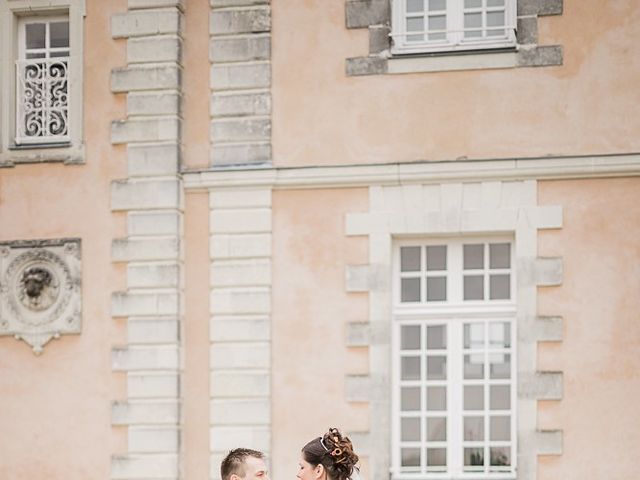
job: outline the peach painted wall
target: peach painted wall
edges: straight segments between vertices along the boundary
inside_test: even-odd
[[[110,212],[110,180],[126,177],[125,149],[110,145],[110,121],[125,116],[125,96],[114,97],[110,91],[110,70],[125,63],[125,42],[111,40],[110,21],[112,13],[126,10],[126,0],[88,0],[85,27],[85,64],[84,69],[86,106],[84,114],[86,153],[86,165],[68,166],[58,164],[24,165],[0,170],[0,240],[78,237],[82,238],[82,279],[83,323],[81,336],[65,336],[48,344],[41,356],[35,356],[27,344],[8,337],[0,338],[0,479],[29,480],[39,478],[78,480],[109,478],[111,454],[125,451],[126,437],[124,430],[111,428],[111,401],[126,397],[125,375],[112,373],[110,359],[112,346],[127,342],[125,322],[114,320],[110,315],[111,292],[125,288],[125,268],[111,263],[111,240],[125,235],[125,217]]]
[[[367,237],[345,237],[344,224],[346,213],[368,210],[367,189],[321,190],[274,191],[273,204],[272,375],[272,478],[295,479],[299,452],[306,442],[321,434],[330,426],[338,426],[351,431],[362,431],[368,428],[368,409],[366,404],[352,404],[345,402],[344,383],[347,373],[366,373],[368,368],[367,350],[347,348],[344,342],[347,322],[364,321],[368,318],[368,295],[360,293],[345,293],[345,265],[368,263]]]
[[[540,45],[562,44],[564,48],[564,66],[558,67],[528,68],[355,77],[345,77],[345,59],[368,54],[368,33],[366,29],[349,30],[345,28],[344,0],[287,0],[273,4],[273,134],[274,162],[279,166],[367,163],[467,158],[496,158],[616,153],[640,150],[640,116],[635,113],[640,100],[640,57],[637,53],[637,40],[640,36],[640,2],[633,0],[606,2],[599,0],[564,0],[564,15],[539,18]]]
[[[539,406],[539,427],[545,429],[563,428],[563,456],[541,458],[538,476],[539,480],[609,478],[619,480],[636,480],[638,476],[636,453],[640,451],[640,416],[638,410],[638,399],[640,395],[640,324],[637,319],[640,306],[640,178],[543,182],[539,183],[539,202],[544,205],[562,205],[564,214],[563,229],[541,233],[538,253],[543,256],[562,256],[564,264],[563,286],[539,289],[539,312],[543,315],[561,315],[564,320],[563,342],[541,344],[539,351],[539,368],[543,370],[562,370],[564,374],[564,395],[561,401],[541,402]]]

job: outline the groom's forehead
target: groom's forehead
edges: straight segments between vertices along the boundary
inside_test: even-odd
[[[265,471],[266,469],[266,465],[263,459],[251,456],[248,456],[245,460],[245,464],[252,470],[257,471],[261,470]]]

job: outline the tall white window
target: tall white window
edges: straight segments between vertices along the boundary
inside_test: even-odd
[[[516,8],[516,0],[393,0],[393,17],[392,21],[393,53],[413,53],[500,48],[515,46]]]
[[[430,242],[400,242],[395,251],[396,261],[393,330],[393,415],[392,468],[394,478],[483,479],[515,479],[516,444],[515,393],[515,329],[514,270],[512,264],[513,242],[507,238],[461,238],[453,240]]]
[[[69,74],[70,51],[69,20],[67,16],[54,17],[27,17],[20,20],[19,27],[18,58],[16,62],[16,145],[28,144],[61,143],[70,141],[69,122],[69,99],[70,95]]]

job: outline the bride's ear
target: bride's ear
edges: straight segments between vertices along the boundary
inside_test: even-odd
[[[315,475],[314,475],[316,479],[320,479],[324,476],[325,472],[325,470],[324,466],[320,463],[315,467],[314,472]]]

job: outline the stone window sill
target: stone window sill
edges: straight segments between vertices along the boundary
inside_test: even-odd
[[[85,151],[84,144],[76,145],[68,143],[62,144],[23,145],[17,146],[11,146],[5,151],[0,152],[0,167],[12,167],[19,164],[52,163],[77,164],[85,164]]]

